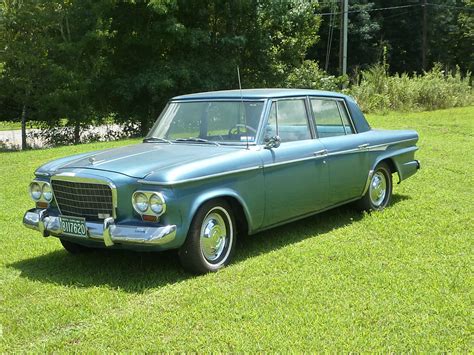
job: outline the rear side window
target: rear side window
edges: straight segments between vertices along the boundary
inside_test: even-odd
[[[315,127],[320,138],[351,134],[355,133],[350,123],[350,121],[344,106],[342,103],[336,100],[320,99],[311,99],[311,104],[314,117]]]
[[[306,108],[304,99],[294,99],[290,100],[279,100],[272,103],[272,105],[265,134],[268,137],[279,135],[282,142],[287,142],[311,139],[310,129],[308,123]]]

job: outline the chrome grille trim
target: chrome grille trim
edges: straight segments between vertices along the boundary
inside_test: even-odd
[[[115,185],[110,181],[89,177],[77,176],[72,173],[63,173],[51,176],[51,183],[55,202],[61,214],[72,216],[84,217],[88,220],[99,220],[98,213],[109,214],[111,217],[116,218],[117,198],[117,190]]]

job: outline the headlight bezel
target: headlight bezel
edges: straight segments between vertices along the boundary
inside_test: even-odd
[[[51,203],[51,202],[53,199],[53,193],[52,189],[51,184],[47,183],[44,183],[41,190],[42,194],[42,196],[46,202]],[[49,190],[45,192],[45,188]],[[47,197],[47,194],[49,194],[49,197]]]
[[[136,190],[132,195],[132,202],[133,210],[141,216],[148,215],[159,217],[163,215],[166,211],[166,200],[164,196],[161,192],[152,191]],[[140,208],[137,205],[136,201],[138,196],[140,196],[143,195],[146,197],[147,204],[146,209]],[[161,206],[161,210],[158,208],[152,208],[152,200],[154,201],[153,204],[155,206]]]
[[[132,198],[132,203],[136,211],[141,214],[146,212],[148,209],[150,204],[149,203],[149,197],[145,194],[141,192],[134,193],[134,194]],[[142,201],[138,200],[140,199],[144,199]],[[143,204],[142,208],[140,206]]]
[[[41,202],[49,204],[53,201],[54,197],[54,193],[51,186],[50,182],[34,179],[29,185],[29,192],[30,196],[35,203]],[[46,193],[50,193],[50,197],[48,198],[45,196],[45,189],[50,189]],[[33,192],[33,187],[37,187],[37,188],[36,192]]]
[[[40,201],[40,200],[42,196],[42,186],[36,181],[34,181],[30,183],[29,188],[29,193],[31,198],[36,202]],[[38,188],[34,191],[33,188],[36,187]],[[35,195],[36,194],[38,195]]]
[[[166,202],[164,197],[162,193],[158,192],[154,192],[150,197],[149,202],[149,206],[152,211],[155,215],[159,216],[163,215],[166,211]],[[161,207],[157,210],[154,209],[154,206],[159,206]],[[152,201],[155,200],[155,202]]]

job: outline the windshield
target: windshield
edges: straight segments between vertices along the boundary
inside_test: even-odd
[[[189,141],[196,142],[238,143],[255,142],[259,123],[263,108],[263,101],[201,101],[199,102],[170,102],[167,106],[154,126],[151,130],[146,139],[152,138],[175,142],[187,142]]]

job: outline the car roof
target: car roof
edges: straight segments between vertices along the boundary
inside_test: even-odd
[[[170,100],[190,100],[213,99],[240,99],[241,97],[245,99],[257,99],[280,98],[287,97],[310,96],[320,96],[344,98],[344,94],[333,92],[316,90],[302,89],[287,89],[269,88],[267,89],[255,89],[231,90],[215,91],[195,93],[194,94],[182,95],[174,97]]]

